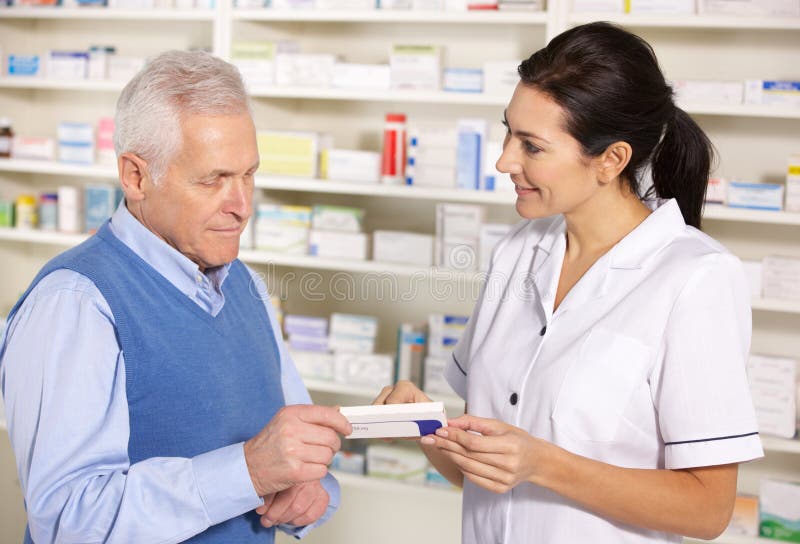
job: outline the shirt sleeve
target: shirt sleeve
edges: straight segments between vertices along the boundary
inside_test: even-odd
[[[651,391],[658,413],[658,421],[665,448],[665,468],[675,469],[742,462],[762,457],[763,453],[746,374],[746,363],[750,348],[751,330],[750,292],[740,262],[733,255],[720,253],[706,256],[680,293],[671,312],[665,331],[661,357],[650,379]]]
[[[281,366],[281,380],[286,405],[299,404],[313,404],[310,396],[292,360],[283,337],[280,325],[277,320],[267,287],[260,275],[250,270],[256,290],[263,300],[273,333],[279,346]],[[301,527],[284,524],[278,526],[282,531],[297,538],[302,538],[312,529],[322,524],[333,516],[340,503],[340,489],[338,481],[329,472],[321,481],[323,487],[329,495],[329,504],[323,516],[313,524]]]
[[[256,494],[246,467],[241,442],[191,458],[153,458],[131,465],[127,453],[129,429],[123,355],[116,341],[113,317],[102,295],[87,278],[65,269],[49,274],[34,289],[10,321],[0,349],[0,377],[6,402],[10,436],[26,505],[30,532],[36,543],[66,542],[107,543],[153,542],[168,543],[183,541],[212,525],[254,509],[263,502]]]

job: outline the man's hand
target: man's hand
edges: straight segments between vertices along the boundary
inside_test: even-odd
[[[336,452],[340,449],[341,443],[337,433],[344,435],[352,433],[352,427],[336,408],[311,405],[293,405],[282,408],[262,431],[244,444],[245,458],[253,484],[258,495],[264,497],[284,490],[298,484],[322,479],[327,473],[327,468]]]
[[[265,504],[257,508],[256,512],[261,516],[261,524],[267,528],[281,524],[289,524],[299,527],[308,525],[317,521],[326,511],[329,501],[329,496],[319,481],[314,481],[296,485],[265,498]]]
[[[394,386],[387,386],[383,388],[377,398],[373,401],[372,405],[389,404],[416,403],[419,402],[429,402],[432,400],[414,384],[406,380],[402,380],[397,382]]]

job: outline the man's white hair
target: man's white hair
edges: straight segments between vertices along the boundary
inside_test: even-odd
[[[208,53],[202,52],[168,51],[151,59],[145,66],[124,88],[117,102],[114,141],[117,157],[126,152],[133,153],[147,161],[150,175],[154,183],[158,183],[166,173],[169,162],[182,145],[181,119],[187,115],[232,115],[251,112],[248,98],[241,76],[236,67]]]

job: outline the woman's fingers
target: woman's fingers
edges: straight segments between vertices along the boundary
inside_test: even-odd
[[[487,436],[502,434],[507,431],[508,425],[498,420],[482,418],[466,414],[456,418],[448,420],[448,425],[464,431],[472,431]]]

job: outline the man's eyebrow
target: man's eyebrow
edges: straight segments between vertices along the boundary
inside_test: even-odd
[[[205,175],[198,176],[194,181],[203,181],[211,179],[222,176],[222,177],[233,176],[237,173],[229,170],[221,169],[216,169]],[[258,168],[260,164],[260,161],[258,161],[249,168],[248,168],[247,172],[255,172]]]

